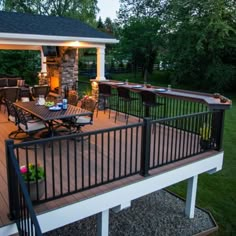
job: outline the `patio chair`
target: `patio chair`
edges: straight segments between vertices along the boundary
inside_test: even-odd
[[[82,132],[80,128],[86,125],[92,125],[93,123],[93,118],[94,112],[97,107],[97,103],[98,104],[96,100],[92,98],[88,98],[86,99],[82,99],[81,103],[80,101],[80,106],[81,108],[91,112],[93,113],[91,115],[83,116],[77,116],[71,119],[71,123],[69,124],[72,126],[72,130],[74,127],[75,131],[76,132]]]
[[[115,123],[117,119],[118,114],[119,116],[120,103],[123,102],[125,107],[124,110],[125,114],[126,124],[128,124],[129,112],[131,108],[131,102],[135,100],[137,100],[137,98],[135,98],[131,97],[130,93],[130,89],[125,87],[118,87],[117,89],[118,95],[116,111],[115,118]]]
[[[20,92],[19,88],[15,87],[8,87],[10,88],[5,88],[3,91],[2,96],[1,105],[4,105],[5,107],[4,113],[6,110],[6,106],[5,101],[7,100],[12,102],[16,102],[18,100],[19,96],[19,90]]]
[[[98,104],[97,115],[95,116],[98,116],[98,110],[102,110],[103,109],[104,111],[104,115],[107,108],[109,109],[109,119],[110,117],[110,104],[109,99],[112,95],[112,87],[110,85],[106,84],[99,83],[98,85],[99,89],[98,102],[99,100]]]
[[[32,94],[32,99],[35,100],[40,96],[38,95],[43,95],[45,99],[48,95],[50,90],[50,87],[47,85],[41,85],[43,86],[39,85],[41,86],[36,86],[32,87],[32,92],[31,90]]]
[[[76,90],[70,90],[68,93],[68,98],[67,96],[68,104],[72,105],[77,106],[77,105],[79,98],[78,94]]]
[[[5,104],[7,109],[8,117],[8,121],[9,121],[15,124],[16,126],[17,124],[18,129],[13,131],[9,133],[8,137],[12,139],[23,139],[21,138],[17,138],[18,134],[22,134],[24,132],[19,128],[18,123],[17,116],[14,105],[13,104],[10,100],[5,99]]]
[[[32,117],[26,116],[22,109],[20,109],[15,106],[14,107],[16,113],[17,119],[18,128],[19,127],[22,131],[28,135],[28,139],[34,139],[33,135],[39,131],[46,128],[46,127],[45,123],[38,119],[33,119]]]

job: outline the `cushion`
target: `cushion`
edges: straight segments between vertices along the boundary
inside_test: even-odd
[[[21,97],[21,101],[24,102],[29,102],[30,101],[29,97]]]
[[[20,123],[19,125],[22,130],[26,132],[31,132],[36,131],[42,129],[44,129],[46,127],[44,123],[41,121],[35,121],[31,120],[33,121],[28,121],[27,124],[28,127],[26,129],[26,126],[24,124]]]
[[[78,116],[76,120],[76,124],[81,124],[81,125],[85,124],[89,124],[93,121],[91,121],[91,117],[79,116]]]
[[[21,78],[8,78],[8,86],[11,87],[17,86],[17,81]]]
[[[19,79],[18,81],[17,79],[17,86],[20,87],[24,87],[25,85],[25,80],[23,80]]]
[[[4,87],[8,86],[7,82],[7,78],[0,78],[0,87]]]

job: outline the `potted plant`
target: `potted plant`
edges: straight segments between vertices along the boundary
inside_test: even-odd
[[[31,163],[27,166],[24,165],[20,167],[20,171],[22,176],[28,187],[29,193],[32,201],[39,199],[43,196],[44,192],[44,185],[45,175],[44,168],[38,164],[36,165]],[[38,188],[38,193],[37,194],[37,190]],[[38,195],[38,199],[37,197]]]
[[[210,149],[211,145],[211,127],[208,125],[204,123],[202,127],[200,129],[200,138],[201,136],[200,143],[201,149],[206,150],[206,149]]]

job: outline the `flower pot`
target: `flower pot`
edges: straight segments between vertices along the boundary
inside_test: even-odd
[[[29,191],[30,197],[32,201],[38,200],[43,197],[44,191],[44,185],[45,181],[46,180],[42,179],[38,181],[38,198],[37,197],[37,182],[35,181],[33,181],[29,182],[29,185],[26,182],[27,187],[29,186]]]

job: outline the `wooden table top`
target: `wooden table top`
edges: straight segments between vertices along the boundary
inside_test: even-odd
[[[43,105],[36,105],[34,100],[29,102],[18,102],[14,103],[16,106],[30,113],[35,116],[44,121],[49,121],[59,119],[63,119],[81,115],[82,116],[90,115],[93,113],[79,107],[68,104],[68,108],[65,110],[62,109],[58,111],[53,111],[49,110],[49,108]]]

